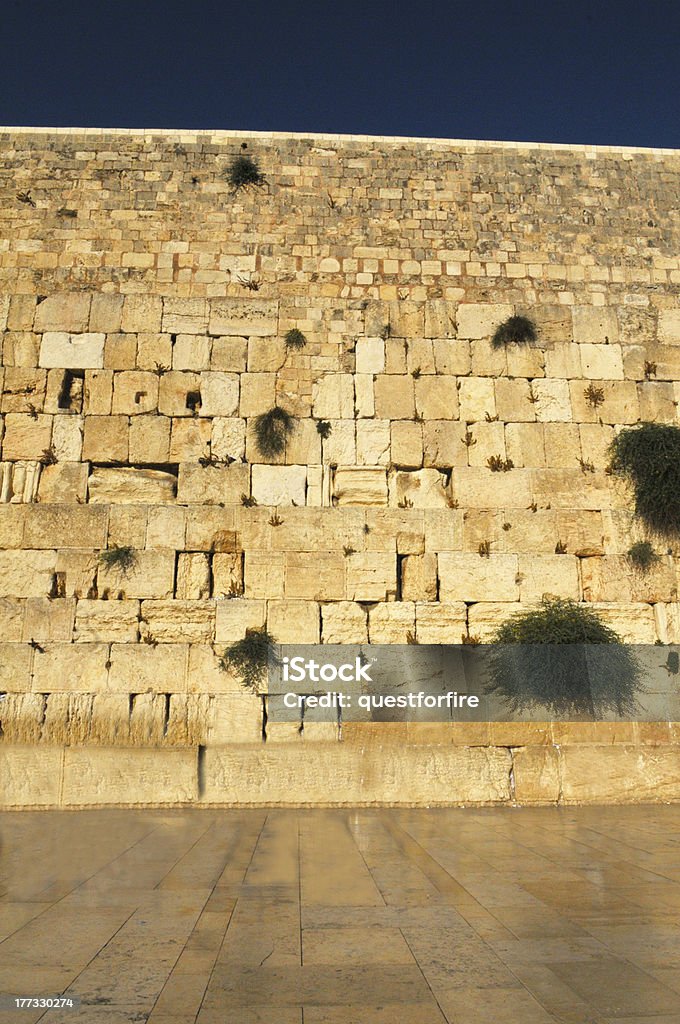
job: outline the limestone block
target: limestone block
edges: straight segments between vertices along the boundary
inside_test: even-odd
[[[580,347],[580,355],[582,370],[582,376],[591,380],[623,380],[624,376],[622,352],[621,346],[612,344],[608,345],[583,343]]]
[[[464,446],[470,466],[487,467],[489,458],[498,457],[505,459],[506,455],[505,442],[505,429],[503,423],[497,422],[488,423],[484,422],[475,424],[469,429],[472,443]],[[534,426],[534,424],[522,424],[522,426]]]
[[[44,551],[32,550],[12,551],[0,551],[0,597],[9,597],[20,598],[46,596],[51,593],[55,568],[56,556],[54,551]]]
[[[53,504],[74,503],[85,503],[87,495],[88,465],[76,462],[66,462],[43,467],[40,475],[37,500],[41,503]]]
[[[206,753],[206,780],[205,801],[234,804],[307,806],[316,804],[361,805],[443,805],[498,802],[510,800],[511,753],[503,748],[453,747],[446,745],[379,745],[372,743],[329,743],[323,746],[323,757],[317,744],[278,744],[208,747]]]
[[[536,419],[541,422],[570,421],[572,417],[572,409],[570,399],[570,382],[566,380],[554,379],[532,381],[532,391],[536,400],[533,404]]]
[[[169,462],[170,430],[172,421],[168,417],[157,415],[151,416],[131,416],[129,427],[129,458],[132,463],[145,463],[160,464]]]
[[[245,554],[244,565],[244,593],[248,599],[283,598],[285,594],[286,572],[286,557],[283,552],[259,551],[248,550]]]
[[[462,636],[466,634],[466,605],[462,602],[425,603],[417,602],[416,607],[416,637],[419,644],[460,644]]]
[[[243,464],[235,463],[226,467],[204,467],[187,464],[180,465],[177,495],[178,502],[185,504],[240,504],[242,494],[250,495],[250,466]]]
[[[357,461],[356,449],[355,426],[354,420],[330,420],[331,432],[329,437],[323,440],[322,445],[323,455],[319,458],[324,464],[335,465],[354,465]],[[308,461],[317,461],[315,458]]]
[[[458,418],[458,395],[455,376],[433,376],[431,377],[422,377],[415,381],[415,399],[417,413],[426,420],[453,420]]]
[[[678,403],[676,398],[678,387],[677,383],[658,381],[646,381],[638,384],[638,395],[640,407],[640,417],[645,422],[656,422],[675,423],[678,418]]]
[[[244,419],[216,417],[212,420],[211,451],[218,459],[240,461],[244,458],[245,450],[245,423]]]
[[[6,325],[9,330],[31,330],[33,326],[34,322],[37,301],[36,296],[27,294],[15,294],[10,297],[10,305],[7,317],[7,323]]]
[[[174,463],[193,462],[205,457],[209,454],[212,431],[212,423],[207,420],[190,418],[172,418],[169,454],[169,461]]]
[[[374,416],[375,411],[374,379],[373,375],[357,374],[354,379],[355,389],[355,400],[356,414],[358,418],[369,418]]]
[[[123,752],[117,748],[108,749],[101,747],[67,747],[64,753],[62,802],[64,806],[115,805],[158,805],[191,803],[197,798],[197,761],[196,749],[128,749]]]
[[[0,462],[0,503],[28,503],[35,501],[38,490],[42,467],[40,463],[33,461],[28,462]]]
[[[425,537],[423,533],[417,530],[412,531],[401,531],[397,533],[396,540],[396,546],[397,554],[402,555],[423,555],[425,552]]]
[[[195,404],[190,396],[200,395],[201,385],[201,374],[173,370],[163,374],[160,378],[158,408],[160,413],[167,416],[190,416],[194,414]],[[189,406],[194,405],[194,410]]]
[[[530,502],[532,491],[532,474],[546,472],[539,470],[514,469],[508,472],[495,472],[487,468],[476,467],[454,469],[451,480],[452,499],[462,508],[520,508],[525,509]]]
[[[368,642],[367,621],[367,610],[358,603],[340,601],[321,605],[321,617],[322,623],[321,634],[322,644],[360,644]]]
[[[385,374],[376,376],[374,385],[375,393],[375,409],[377,418],[393,420],[408,420],[413,418],[415,412],[414,393],[414,379],[410,376],[401,376]]]
[[[51,441],[53,416],[39,415],[34,420],[29,414],[13,413],[7,413],[5,417],[5,432],[2,446],[3,460],[10,461],[29,459],[40,459],[44,451],[50,447]]]
[[[459,392],[460,412],[460,420],[466,423],[471,423],[485,420],[487,416],[494,417],[496,413],[494,382],[487,378],[474,378],[461,379]]]
[[[263,735],[263,707],[261,697],[255,694],[242,691],[221,695],[215,699],[212,719],[208,739],[210,745],[255,744],[261,745]]]
[[[469,605],[467,617],[469,635],[481,643],[491,643],[499,626],[512,616],[530,610],[533,606],[517,602],[513,603],[508,603],[501,601],[493,600]]]
[[[385,341],[385,373],[390,374],[405,374],[407,371],[407,349],[406,340],[399,338],[387,338]]]
[[[208,324],[209,306],[207,300],[200,298],[164,297],[163,305],[162,328],[163,332],[178,334],[186,333],[198,335],[207,333]]]
[[[137,333],[137,346],[136,367],[140,370],[148,370],[153,371],[160,377],[162,371],[168,370],[172,366],[173,350],[171,336],[167,334],[155,333]]]
[[[88,480],[89,503],[126,503],[131,502],[155,504],[174,502],[177,479],[174,475],[156,470],[125,468],[94,468]]]
[[[0,298],[0,331],[5,331],[7,327],[7,323],[10,305],[10,295],[2,295]]]
[[[652,803],[676,801],[680,798],[680,760],[674,747],[637,747],[624,745],[593,747],[586,746],[565,746],[560,749],[560,767],[562,782],[562,798],[565,803],[587,804],[592,803]],[[593,771],[593,762],[596,757],[597,771]]]
[[[187,674],[187,688],[190,693],[197,693],[213,695],[242,689],[240,682],[233,674],[220,668],[220,659],[224,649],[221,646],[217,652],[213,646],[196,644],[191,644],[189,648],[189,658]]]
[[[148,506],[141,504],[119,504],[111,506],[109,512],[108,546],[128,546],[138,549],[144,548],[148,525],[149,513]]]
[[[39,302],[35,311],[34,328],[38,333],[59,331],[80,332],[87,331],[91,300],[91,294],[84,292],[64,292],[51,295]]]
[[[89,323],[85,329],[89,328],[91,332],[115,333],[121,330],[122,313],[124,297],[118,294],[112,294],[94,293],[91,298],[91,303],[89,317]],[[65,325],[61,323],[56,329],[64,329]]]
[[[79,597],[87,595],[93,587],[98,564],[97,558],[91,549],[63,549],[57,552],[55,571],[61,574],[64,581],[64,591],[66,595]]]
[[[213,300],[210,307],[209,334],[216,335],[251,337],[256,336],[265,337],[277,335],[278,329],[278,301],[271,299],[250,297],[245,299],[227,299]]]
[[[537,403],[532,400],[532,391],[527,380],[500,379],[495,381],[494,387],[495,393],[495,408],[501,421],[508,422],[529,422],[536,419],[535,407]],[[532,382],[534,397],[538,390],[538,385],[544,381]]]
[[[20,367],[33,368],[38,365],[40,342],[40,336],[29,331],[19,331],[15,332],[7,332],[4,336],[3,343],[1,347],[2,355],[2,361],[6,367]]]
[[[543,427],[544,433],[545,465],[553,469],[562,468],[573,470],[581,457],[581,449],[579,425],[565,422],[547,422]]]
[[[139,635],[139,601],[133,600],[109,601],[80,599],[77,604],[74,638],[76,642],[110,642],[137,643]]]
[[[35,744],[45,738],[46,728],[46,708],[53,698],[45,698],[44,694],[22,693],[11,693],[3,696],[1,713],[3,733],[3,740],[7,743]]]
[[[338,506],[387,505],[387,473],[384,467],[369,468],[359,467],[338,467],[334,474],[333,487],[333,500]]]
[[[181,642],[194,643],[213,642],[215,629],[215,602],[211,600],[189,600],[173,599],[164,601],[146,600],[141,604],[140,638],[146,642],[173,643]]]
[[[433,350],[436,373],[464,376],[469,374],[471,370],[471,356],[470,345],[468,341],[440,337],[433,340]]]
[[[175,595],[178,600],[200,600],[210,597],[211,588],[210,575],[210,559],[208,553],[198,552],[180,552],[178,556]],[[214,589],[217,593],[218,587],[216,580]],[[232,558],[237,556],[220,556]]]
[[[83,439],[83,416],[58,415],[54,417],[52,435],[52,444],[57,459],[61,462],[79,462],[81,458]]]
[[[432,375],[436,373],[434,354],[433,341],[426,338],[412,338],[407,341],[407,372],[414,376],[415,381],[422,375]]]
[[[107,334],[104,349],[104,367],[116,371],[133,371],[136,365],[138,341],[136,334]]]
[[[280,644],[318,644],[320,637],[320,624],[319,607],[317,603],[312,601],[278,600],[270,600],[267,604],[267,622],[269,631]]]
[[[112,410],[114,414],[137,415],[156,411],[158,405],[159,379],[156,374],[146,371],[125,371],[114,374],[114,386]]]
[[[333,544],[340,544],[346,542],[345,533],[353,530],[355,518],[364,522],[361,513],[351,513],[303,508],[291,508],[286,510],[285,518],[279,526],[271,529],[270,546],[277,551],[307,551],[328,550],[330,535],[334,538]],[[353,542],[357,548],[361,543],[359,537],[362,526],[357,526],[356,537],[348,538],[347,543]]]
[[[409,420],[398,420],[391,423],[391,461],[394,465],[407,468],[420,468],[423,463],[423,429],[431,425]]]
[[[276,375],[272,373],[259,373],[255,374],[247,373],[240,376],[240,392],[239,415],[243,417],[252,417],[269,411],[275,404],[275,387]]]
[[[385,342],[382,337],[376,338],[361,338],[357,340],[355,351],[356,355],[356,372],[362,374],[381,374],[385,372]]]
[[[21,623],[18,623],[17,633],[10,636],[3,631],[2,635],[6,638],[6,642],[0,642],[0,692],[9,693],[25,692],[31,689],[31,669],[32,651],[30,647],[15,641],[20,640]],[[10,602],[0,601],[0,621],[5,622],[3,617],[4,609]]]
[[[634,644],[654,644],[657,638],[656,633],[653,608],[648,604],[632,604],[624,606],[594,602],[589,606],[602,618],[604,622],[617,632],[624,642]]]
[[[232,643],[243,638],[248,629],[260,629],[265,625],[266,609],[264,600],[235,599],[216,602],[216,641]]]
[[[305,504],[307,471],[305,466],[286,466],[256,465],[252,468],[252,494],[260,505],[276,506],[294,504],[298,506]]]
[[[351,374],[342,374],[332,373],[326,375],[315,382],[312,388],[313,414],[316,419],[352,419],[354,415],[354,389],[353,378]]]
[[[545,437],[543,424],[537,423],[509,423],[505,428],[505,454],[518,468],[525,467],[543,467],[546,463],[546,456]]]
[[[186,548],[190,551],[216,551],[233,552],[241,550],[241,540],[235,526],[235,510],[218,507],[186,508]],[[245,509],[241,506],[238,511],[248,516],[248,521],[266,524],[271,514],[268,510],[261,510],[254,508]],[[248,538],[252,541],[251,546],[257,546],[256,542],[257,538]],[[270,529],[266,526],[267,536]]]
[[[239,374],[220,372],[206,372],[201,375],[201,401],[200,416],[232,416],[237,413],[239,405]]]
[[[330,600],[343,600],[345,596],[345,565],[358,555],[351,555],[345,558],[342,551],[316,552],[312,561],[308,553],[300,552],[287,552],[285,558],[285,598],[319,601]]]
[[[33,691],[39,693],[51,693],[52,691],[90,693],[107,689],[109,647],[108,643],[52,643],[44,645],[44,653],[36,652],[33,667]]]
[[[553,346],[545,351],[545,372],[547,377],[565,379],[582,378],[584,375],[581,364],[581,346],[571,341],[560,340],[555,342]]]
[[[145,644],[113,643],[111,647],[111,665],[109,679],[109,689],[114,692],[137,693],[149,692],[158,693],[177,693],[186,691],[186,680],[188,653],[189,648],[187,644],[177,643],[166,643],[155,645]]]
[[[232,597],[241,595],[244,589],[243,568],[243,559],[241,554],[216,553],[212,559],[212,597]]]
[[[396,556],[390,553],[368,552],[356,552],[346,557],[345,562],[346,584],[346,597],[351,601],[383,601],[393,599],[397,589],[396,572]]]
[[[423,445],[424,450],[423,461],[426,467],[448,468],[467,465],[468,449],[465,444],[466,427],[463,423],[439,420],[435,420],[422,423]],[[394,457],[394,439],[393,441],[393,462],[398,465],[407,465],[409,463],[401,462]],[[402,427],[402,424],[394,424],[393,429]],[[410,427],[405,422],[404,427]]]
[[[532,745],[513,750],[513,771],[516,801],[520,804],[535,804],[556,803],[560,797],[560,770],[558,752],[555,747],[549,746]]]
[[[555,533],[566,545],[569,552],[579,557],[602,554],[605,532],[602,513],[598,511],[587,511],[557,510],[556,519]]]
[[[575,305],[572,309],[572,336],[575,343],[580,344],[586,343],[595,344],[614,344],[619,340],[616,310],[610,307],[602,307]]]
[[[107,416],[111,414],[113,389],[113,371],[104,369],[93,369],[85,371],[85,382],[83,394],[83,412],[87,415]]]
[[[70,642],[72,638],[75,614],[75,600],[68,598],[54,599],[43,597],[27,598],[24,619],[22,640],[27,641],[57,641]]]
[[[58,747],[14,746],[0,744],[0,807],[8,808],[17,807],[23,808],[27,807],[56,806],[60,803],[60,794],[64,751]]]
[[[174,586],[175,552],[168,549],[136,551],[136,564],[124,575],[117,566],[109,567],[101,563],[98,572],[98,585],[100,596],[104,596],[107,591],[112,595],[123,593],[126,598],[155,598],[159,599],[172,598]]]
[[[414,640],[416,631],[415,620],[415,604],[409,600],[403,600],[398,602],[382,603],[375,605],[369,609],[369,643],[374,644],[407,644],[409,636]]]
[[[172,349],[172,370],[181,370],[199,371],[209,369],[211,356],[211,339],[205,335],[185,334],[176,334]]]
[[[130,333],[143,332],[156,333],[161,331],[162,299],[158,297],[146,294],[139,294],[135,295],[126,295],[124,300],[121,325],[122,331]]]
[[[428,554],[406,555],[401,562],[401,595],[402,601],[437,601],[437,557],[433,552]]]
[[[102,368],[104,364],[104,349],[106,336],[102,333],[69,334],[61,332],[50,332],[43,334],[40,348],[39,363],[40,367],[77,368]]]
[[[545,507],[549,505],[555,509],[575,509],[598,510],[611,507],[612,497],[608,484],[609,479],[603,472],[583,473],[579,468],[571,469],[546,469],[531,470],[531,491],[537,504]]]
[[[545,353],[542,348],[524,344],[511,344],[505,347],[507,372],[510,377],[541,378],[545,376]]]
[[[508,304],[494,304],[460,303],[457,310],[457,337],[463,339],[472,339],[485,338],[491,336],[499,325],[513,314],[513,307]]]
[[[10,505],[0,504],[0,549],[19,548],[23,547],[23,536],[26,513],[26,508],[20,505]]]
[[[680,308],[672,308],[659,310],[658,323],[658,339],[662,344],[669,345],[680,345]]]
[[[425,302],[424,309],[424,333],[426,338],[441,339],[445,340],[456,335],[456,314],[457,306],[455,302],[443,299],[433,299]],[[449,370],[443,372],[454,372]]]
[[[243,337],[216,337],[212,338],[211,369],[241,372],[245,372],[247,365],[248,338]]]
[[[519,601],[518,566],[518,556],[510,554],[491,553],[488,557],[470,553],[447,553],[438,554],[438,567],[440,599],[444,602],[509,601]]]
[[[25,613],[25,603],[14,598],[8,599],[0,598],[0,635],[5,641],[12,642],[20,642],[23,638],[23,625]],[[0,674],[0,681],[2,677]]]
[[[390,333],[392,337],[403,338],[423,337],[424,331],[424,303],[407,301],[389,302],[389,317]]]
[[[539,601],[544,595],[548,595],[576,600],[580,600],[580,591],[577,559],[573,555],[544,554],[546,555],[520,555],[519,560],[520,600],[528,603]]]
[[[248,338],[247,361],[248,372],[278,372],[286,362],[288,351],[284,338],[260,337],[256,336]]]
[[[356,421],[356,454],[358,466],[370,466],[387,465],[390,460],[390,421],[386,420],[363,421]],[[398,426],[411,426],[405,421],[400,421]]]
[[[588,380],[574,380],[569,382],[573,417],[576,422],[602,422],[610,424],[632,424],[637,422],[640,416],[640,411],[637,387],[634,381],[611,382],[603,381],[595,385],[603,391],[603,402],[595,407],[588,401],[585,393],[590,385]]]
[[[84,434],[82,454],[83,460],[100,463],[119,462],[128,462],[129,446],[128,440],[129,422],[127,416],[118,415],[116,416],[87,416],[84,420]]]
[[[449,496],[446,489],[447,481],[445,474],[441,473],[437,469],[430,468],[414,471],[396,471],[389,476],[389,502],[391,506],[401,507],[428,508],[445,508],[450,506]]]
[[[668,556],[663,556],[661,560],[644,573],[635,570],[625,555],[609,555],[601,557],[584,558],[581,563],[584,600],[598,602],[615,602],[625,604],[632,602],[647,602],[652,603],[677,601],[678,587],[675,571]]]

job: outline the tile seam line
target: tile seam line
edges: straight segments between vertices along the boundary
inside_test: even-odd
[[[171,139],[208,138],[216,142],[247,138],[264,140],[323,141],[336,143],[375,142],[398,145],[419,143],[442,148],[462,147],[471,151],[487,148],[534,151],[538,150],[571,152],[600,155],[626,155],[641,154],[667,156],[680,156],[680,149],[664,147],[651,147],[599,144],[494,140],[453,139],[434,137],[305,132],[259,131],[202,128],[198,129],[168,128],[120,128],[13,126],[0,126],[0,135],[22,135],[31,134],[71,136],[150,138],[159,136]]]

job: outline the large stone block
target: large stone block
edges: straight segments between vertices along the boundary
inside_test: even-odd
[[[151,692],[158,693],[174,693],[186,691],[188,645],[171,643],[154,645],[142,644],[115,644],[111,645],[109,687],[112,692],[137,693]]]
[[[175,591],[176,598],[182,600],[202,600],[210,597],[211,587],[210,557],[207,553],[197,552],[180,552],[178,556],[177,573]],[[220,593],[220,585],[222,581],[222,575],[215,563],[216,559],[222,557],[233,559],[240,557],[235,555],[214,556],[213,565],[215,574],[214,589],[216,596]]]
[[[494,381],[486,378],[473,377],[461,380],[459,396],[461,421],[469,423],[485,420],[496,415],[496,411]]]
[[[460,644],[467,631],[466,622],[466,605],[462,602],[441,602],[426,603],[416,602],[416,637],[419,644]]]
[[[152,748],[147,750],[131,748],[123,750],[119,748],[67,747],[64,756],[62,802],[64,806],[151,805],[192,803],[198,796],[197,752],[195,748],[186,750]]]
[[[447,485],[446,476],[436,469],[430,468],[410,472],[398,471],[390,475],[389,482],[389,502],[391,506],[412,508],[442,508],[449,507],[451,503],[446,489]]]
[[[356,356],[356,372],[362,374],[382,374],[385,369],[385,341],[381,338],[365,338],[357,339],[355,352]]]
[[[312,601],[280,600],[269,600],[267,604],[267,624],[269,632],[282,644],[319,644],[320,630],[319,605]]]
[[[476,554],[458,553],[442,553],[438,555],[440,599],[445,602],[503,601],[512,602],[519,600],[518,566],[518,556],[511,554],[490,554],[487,558]]]
[[[401,595],[403,601],[437,601],[437,556],[431,552],[427,554],[414,554],[404,556],[401,565]]]
[[[537,555],[533,554],[519,556],[520,600],[528,602],[538,601],[545,595],[580,600],[578,561],[572,554],[553,554]]]
[[[134,463],[145,463],[160,464],[169,462],[169,451],[171,422],[170,418],[158,415],[131,417],[129,429],[129,460]]]
[[[129,455],[129,421],[127,416],[118,415],[116,416],[86,416],[84,422],[84,434],[82,456],[84,460],[97,463],[127,462]]]
[[[267,465],[253,465],[252,470],[252,494],[258,504],[270,506],[287,505],[305,506],[306,500],[307,467],[302,465],[275,466]]]
[[[162,331],[167,333],[176,334],[188,333],[193,334],[203,334],[207,332],[209,310],[207,300],[200,298],[187,298],[170,296],[163,299]]]
[[[611,307],[602,307],[575,305],[572,309],[572,335],[574,343],[601,344],[613,344],[619,340],[616,310]]]
[[[476,339],[490,337],[503,321],[513,315],[513,306],[506,304],[460,303],[457,310],[457,337],[463,339]]]
[[[156,333],[161,331],[162,301],[160,297],[144,294],[126,295],[124,300],[121,325],[122,331],[131,333],[142,332]]]
[[[356,424],[356,454],[358,466],[372,466],[387,465],[390,460],[390,420],[359,420]]]
[[[516,801],[520,804],[534,804],[557,803],[560,797],[560,769],[558,752],[553,746],[535,745],[522,747],[513,751],[513,773]]]
[[[263,600],[234,599],[218,601],[216,607],[216,641],[232,643],[243,638],[249,629],[259,629],[265,625],[266,617],[266,606]]]
[[[410,375],[406,376],[385,374],[376,376],[374,384],[375,400],[375,412],[378,419],[401,420],[407,420],[412,419],[415,413],[414,380]]]
[[[140,634],[143,642],[178,643],[205,643],[214,641],[215,627],[215,602],[211,600],[146,600],[142,602]]]
[[[340,601],[321,605],[322,633],[322,644],[360,644],[368,642],[367,621],[367,611],[362,605],[353,602]]]
[[[122,593],[127,598],[168,599],[173,597],[175,566],[175,552],[168,549],[156,549],[150,550],[134,551],[135,564],[127,571],[122,570],[115,564],[110,566],[100,562],[97,577],[100,597],[107,593],[112,598]]]
[[[393,599],[397,591],[396,572],[396,556],[390,553],[368,552],[356,552],[347,556],[345,560],[346,572],[346,596],[351,601],[383,601]]]
[[[158,504],[175,501],[177,478],[172,474],[157,470],[129,468],[95,468],[91,473],[88,483],[89,499],[90,503],[141,503]]]
[[[52,593],[56,560],[56,553],[50,550],[42,551],[34,550],[0,551],[0,597],[26,598],[36,596],[47,596]]]
[[[72,638],[75,613],[75,600],[71,598],[53,599],[46,597],[33,597],[26,600],[25,614],[22,640],[27,641],[50,642],[55,641],[70,642]]]
[[[74,638],[76,642],[119,642],[136,643],[139,635],[139,601],[133,600],[111,601],[80,599],[77,604]]]
[[[460,466],[467,466],[468,454],[468,448],[465,443],[466,433],[466,426],[462,423],[449,421],[436,420],[422,423],[422,436],[423,462],[426,467],[449,468]],[[409,466],[408,462],[395,458],[395,442],[393,436],[393,462],[397,465]],[[404,427],[420,427],[420,424],[394,423],[393,429]],[[417,466],[421,463],[411,463]]]
[[[21,640],[21,621],[18,621],[18,628],[14,631],[2,629],[5,642],[0,642],[0,692],[7,693],[27,692],[31,689],[31,665],[33,652],[30,646],[17,642]],[[2,600],[0,604],[0,621],[4,621],[5,606],[9,604],[22,610],[22,606]]]
[[[336,469],[333,480],[333,500],[339,506],[387,505],[387,475],[385,467],[369,468],[344,466]]]
[[[60,747],[14,746],[0,744],[0,806],[5,808],[44,807],[58,806],[60,802],[64,751]]]
[[[312,390],[313,412],[314,417],[318,419],[352,419],[354,415],[354,382],[351,374],[331,373],[325,375],[314,383]]]
[[[114,375],[114,385],[112,409],[113,413],[133,416],[156,411],[158,405],[159,379],[156,374],[146,371],[123,371]]]
[[[35,311],[34,328],[38,333],[63,331],[74,332],[83,332],[87,331],[92,296],[86,292],[63,292],[51,295],[39,302]]]
[[[59,548],[82,547],[101,548],[106,544],[108,512],[105,508],[65,507],[58,505],[31,506],[27,511],[24,533],[24,543],[27,548]]]
[[[563,746],[560,751],[560,766],[562,785],[562,800],[566,803],[654,803],[680,800],[680,759],[675,747],[638,747],[618,745],[614,746]]]
[[[7,461],[28,460],[39,460],[50,446],[51,442],[53,416],[39,415],[34,419],[30,414],[8,413],[5,417],[5,432],[2,447],[3,459]]]
[[[434,376],[432,377],[421,377],[415,381],[415,400],[417,413],[426,420],[454,420],[458,418],[458,401],[457,378],[452,376]]]
[[[454,468],[451,479],[451,487],[452,497],[460,508],[502,508],[509,509],[518,508],[525,509],[531,500],[531,471],[524,469],[514,469],[508,472],[495,472],[487,468],[478,467]]]
[[[407,644],[410,638],[414,640],[416,635],[415,616],[415,604],[409,600],[403,600],[398,602],[380,603],[375,605],[369,609],[369,643],[374,644]]]
[[[239,404],[239,374],[220,372],[206,372],[201,374],[201,402],[200,415],[211,417],[215,416],[226,417],[236,414]]]
[[[259,336],[263,337],[276,335],[278,330],[278,301],[253,297],[246,299],[227,299],[213,300],[210,307],[209,331],[210,335],[221,335],[246,337]]]
[[[43,334],[39,357],[39,366],[49,368],[53,367],[62,368],[104,368],[104,352],[106,335],[102,333],[71,334],[59,332],[49,332]]]
[[[345,596],[345,563],[349,563],[356,555],[343,556],[343,552],[316,552],[313,562],[313,571],[310,571],[310,557],[308,553],[288,552],[285,558],[285,597],[318,601],[333,600],[343,600]]]
[[[680,308],[663,309],[659,311],[658,326],[658,339],[660,343],[667,345],[680,345]]]
[[[607,345],[583,343],[580,347],[580,357],[583,377],[592,380],[624,380],[624,375],[621,345]]]
[[[37,693],[68,692],[93,693],[107,689],[109,648],[108,643],[51,643],[45,644],[43,652],[35,652],[32,689]]]
[[[423,463],[424,440],[423,435],[424,431],[435,425],[406,420],[396,420],[391,423],[391,461],[393,465],[405,468],[420,468]],[[458,424],[437,422],[441,432],[449,427],[455,431]]]
[[[186,504],[213,504],[240,505],[242,494],[250,496],[250,467],[245,464],[235,463],[226,467],[204,467],[188,464],[180,465],[177,495],[177,501]]]

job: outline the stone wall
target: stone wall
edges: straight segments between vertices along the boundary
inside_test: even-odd
[[[549,593],[589,602],[628,642],[679,643],[678,562],[669,552],[647,576],[632,571],[624,553],[643,533],[631,513],[631,495],[606,474],[606,449],[618,428],[644,420],[677,423],[680,397],[680,153],[374,138],[194,133],[12,129],[0,131],[3,173],[0,214],[0,806],[35,806],[146,803],[458,803],[676,799],[680,796],[680,728],[671,722],[615,725],[291,725],[266,723],[266,703],[218,666],[225,646],[261,624],[284,643],[449,643],[488,638],[498,622]],[[278,404],[295,416],[295,427],[281,456],[263,458],[254,435],[255,417]],[[540,329],[536,346],[492,347],[493,330],[514,312],[530,316]],[[256,156],[267,183],[233,193],[224,175],[234,155]],[[107,565],[102,551],[133,548],[129,569]],[[284,334],[296,326],[308,340],[300,351],[287,348]]]

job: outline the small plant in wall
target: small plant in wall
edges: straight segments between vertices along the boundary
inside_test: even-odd
[[[316,429],[318,433],[323,440],[327,439],[332,433],[332,427],[330,422],[325,420],[319,420],[316,424]]]
[[[263,187],[267,181],[255,158],[245,154],[241,154],[233,158],[226,173],[227,180],[234,192],[249,187]]]
[[[591,408],[596,409],[605,402],[604,388],[596,386],[591,383],[584,390],[584,396],[587,403]]]
[[[655,552],[652,544],[648,541],[637,541],[629,549],[626,556],[628,561],[633,568],[643,573],[648,572],[654,565],[660,561],[659,555]]]
[[[610,463],[608,467],[611,473],[631,483],[634,493],[635,513],[654,534],[668,538],[680,538],[680,426],[655,423],[644,423],[639,426],[622,429],[609,446]]]
[[[539,707],[545,708],[556,718],[573,714],[595,718],[614,712],[619,715],[634,714],[638,709],[636,694],[641,691],[640,668],[634,655],[613,630],[603,623],[593,610],[572,600],[545,596],[537,609],[515,615],[500,625],[493,636],[489,659],[489,680],[486,692],[498,696],[514,711],[524,711]]]
[[[134,571],[138,564],[139,559],[136,551],[133,547],[124,545],[120,546],[114,545],[108,549],[101,551],[98,557],[99,563],[108,570],[116,570],[122,577],[126,578]]]
[[[530,344],[536,341],[537,335],[537,329],[533,321],[523,315],[513,315],[503,322],[496,330],[492,339],[492,347],[500,348],[508,344]]]
[[[488,458],[487,463],[488,467],[494,472],[507,472],[514,468],[514,462],[508,458],[504,459],[499,455],[493,455]]]
[[[242,683],[245,687],[253,690],[257,693],[262,682],[266,676],[269,662],[275,659],[275,650],[276,640],[265,627],[248,629],[242,639],[230,645],[219,660],[219,666],[222,671],[233,671],[239,675]]]
[[[294,417],[283,408],[277,406],[255,418],[255,430],[257,445],[260,452],[266,458],[275,457],[284,451],[287,439],[293,431],[295,423]]]
[[[292,328],[286,332],[284,339],[287,349],[296,350],[301,350],[306,346],[307,340],[303,332],[296,328]]]

